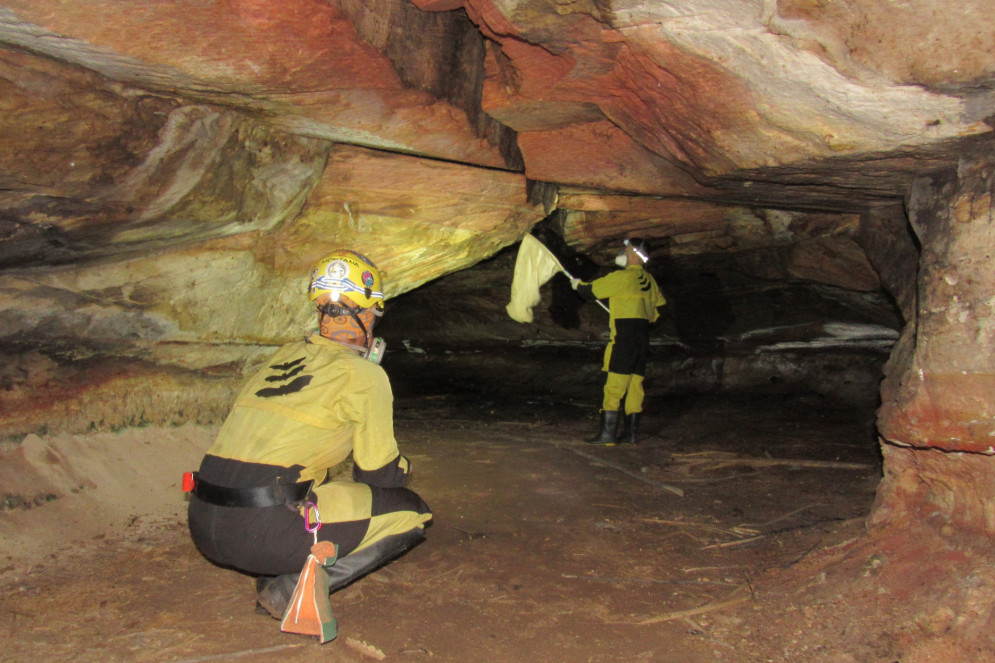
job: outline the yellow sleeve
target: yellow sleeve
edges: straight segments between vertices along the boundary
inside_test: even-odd
[[[609,298],[616,294],[625,284],[625,279],[624,270],[617,270],[606,275],[591,282],[591,291],[594,297],[598,299],[604,299]]]
[[[357,363],[344,405],[346,416],[354,422],[353,441],[354,478],[359,481],[385,487],[402,486],[410,468],[407,459],[400,455],[394,435],[393,422],[393,398],[388,378],[381,367],[365,360]]]

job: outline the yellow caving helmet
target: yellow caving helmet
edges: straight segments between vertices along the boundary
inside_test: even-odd
[[[312,270],[308,291],[309,301],[312,302],[324,293],[331,293],[332,301],[339,302],[343,294],[362,308],[376,307],[382,310],[384,298],[382,290],[380,270],[369,259],[354,251],[341,249],[333,252],[318,261]]]

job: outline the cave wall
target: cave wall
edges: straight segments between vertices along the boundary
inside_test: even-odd
[[[915,181],[907,201],[911,222],[922,248],[918,269],[916,307],[894,352],[882,389],[882,405],[878,418],[886,462],[886,476],[882,485],[874,522],[881,525],[911,519],[940,520],[946,524],[991,535],[995,533],[992,472],[995,451],[995,364],[991,351],[995,329],[992,311],[995,277],[991,268],[992,248],[995,244],[995,220],[992,203],[995,192],[995,161],[988,147],[965,151],[956,167],[926,175]]]

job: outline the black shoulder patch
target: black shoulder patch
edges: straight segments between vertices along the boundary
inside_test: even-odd
[[[288,383],[279,387],[264,388],[257,391],[255,395],[262,398],[268,398],[285,395],[298,392],[310,383],[313,376],[309,375],[305,375],[299,377]]]
[[[297,366],[290,371],[277,375],[273,375],[265,377],[265,381],[270,382],[278,382],[286,380],[296,375],[306,367],[302,364]],[[281,367],[274,366],[270,368],[283,368]]]
[[[283,364],[272,365],[269,367],[277,370],[286,371],[305,361],[305,357],[301,357],[297,359]]]

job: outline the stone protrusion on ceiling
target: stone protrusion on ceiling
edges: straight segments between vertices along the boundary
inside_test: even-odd
[[[367,255],[383,270],[385,295],[391,297],[442,275],[468,267],[517,240],[546,214],[542,201],[529,202],[523,175],[397,155],[339,145],[330,152],[327,166],[294,219],[269,230],[248,232],[149,253],[137,257],[73,265],[54,270],[14,271],[0,276],[0,341],[8,347],[30,347],[42,328],[49,348],[83,355],[96,352],[137,356],[160,363],[195,368],[246,360],[266,347],[301,336],[315,320],[306,298],[307,279],[314,262],[335,249],[348,248]]]
[[[471,129],[500,150],[507,168],[520,171],[523,165],[513,126],[483,111],[481,99],[486,73],[484,60],[487,43],[479,31],[463,11],[422,11],[406,0],[340,0],[338,7],[351,21],[360,37],[388,58],[397,74],[407,87],[429,92],[435,98],[453,105],[465,113]]]
[[[531,179],[559,182],[563,185],[651,195],[692,196],[704,198],[715,191],[698,182],[686,171],[635,142],[612,122],[602,121],[543,131],[519,132],[519,144],[526,161],[526,175]],[[598,168],[592,170],[587,161],[591,154],[598,154]]]
[[[289,228],[285,239],[276,240],[289,255],[302,255],[313,262],[330,249],[340,246],[352,247],[372,258],[383,271],[385,295],[392,297],[445,274],[471,266],[484,257],[516,241],[546,214],[541,200],[529,202],[524,175],[390,154],[355,147],[337,146],[331,151],[326,169],[298,219]]]
[[[227,108],[187,104],[109,82],[93,73],[12,51],[0,50],[0,82],[9,111],[0,115],[0,129],[6,148],[0,160],[4,192],[0,192],[0,212],[6,237],[0,250],[0,266],[63,264],[200,241],[237,233],[270,229],[299,212],[305,196],[322,169],[328,145],[315,139],[282,133]]]
[[[88,68],[109,78],[168,96],[234,107],[258,115],[281,130],[323,139],[504,169],[516,158],[509,140],[478,119],[472,127],[466,110],[402,80],[388,57],[363,40],[338,4],[314,0],[291,0],[279,3],[239,0],[211,3],[130,3],[126,12],[115,1],[70,5],[52,0],[10,0],[0,12],[0,43]],[[468,90],[454,96],[469,106],[479,73],[473,72]],[[433,63],[433,67],[446,71],[446,64]],[[391,0],[390,5],[404,4],[399,0]]]
[[[992,131],[984,119],[991,115],[992,97],[987,85],[965,86],[956,94],[947,94],[938,87],[928,90],[877,75],[857,77],[833,68],[814,40],[801,47],[773,28],[779,3],[719,3],[709,0],[675,3],[617,2],[604,12],[600,3],[569,3],[576,11],[562,11],[564,3],[467,0],[463,4],[469,16],[496,45],[489,54],[483,101],[485,110],[518,131],[554,134],[541,140],[545,152],[567,152],[577,133],[587,131],[588,154],[614,153],[611,135],[599,127],[603,117],[636,144],[667,162],[683,167],[700,181],[733,175],[739,170],[770,169],[807,161],[807,171],[815,176],[834,173],[833,160],[914,147],[927,154],[934,143]],[[913,61],[925,62],[912,46],[935,32],[927,17],[930,13],[953,16],[941,2],[921,0],[917,5],[922,17],[903,10],[906,44],[890,53],[892,67],[916,67]],[[805,24],[831,42],[842,32],[842,13],[797,12],[797,5],[784,8],[800,31]],[[549,165],[548,155],[542,178],[578,184],[576,163],[564,158],[562,179]],[[975,80],[990,81],[991,58],[976,51],[969,59]],[[849,8],[878,18],[883,29],[887,9],[867,0],[845,2]],[[873,53],[878,29],[854,33],[849,48]],[[970,34],[974,42],[990,34],[990,18],[975,25],[957,24],[951,34]],[[588,178],[594,177],[599,162],[589,157]],[[623,177],[613,189],[632,190]],[[426,9],[452,5],[427,2]],[[860,191],[860,181],[853,179],[850,187]],[[638,192],[666,194],[667,180],[660,191]]]

